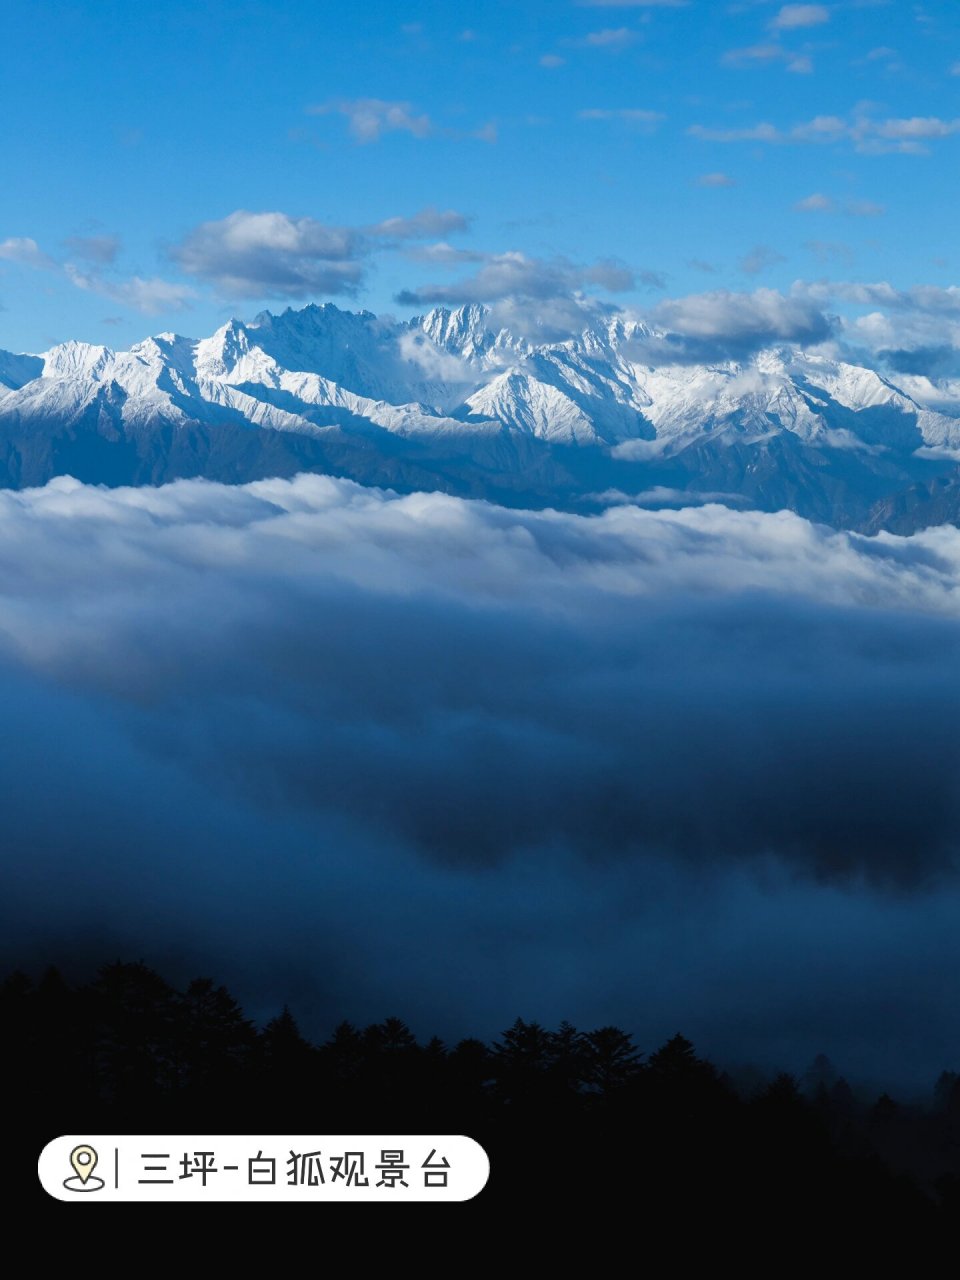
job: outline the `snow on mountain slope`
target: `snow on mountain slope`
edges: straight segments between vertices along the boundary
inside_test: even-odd
[[[440,308],[406,323],[324,304],[227,324],[200,341],[166,333],[144,340],[125,352],[78,342],[61,343],[40,357],[0,353],[0,426],[41,421],[63,425],[108,421],[120,429],[148,430],[155,424],[245,425],[310,435],[331,430],[445,440],[476,435],[530,436],[549,445],[597,446],[641,457],[644,440],[668,455],[705,440],[751,444],[787,433],[811,447],[911,454],[922,448],[960,449],[960,414],[922,404],[875,371],[791,348],[764,351],[746,361],[712,364],[648,363],[660,337],[643,324],[620,316],[599,318],[579,335],[560,342],[531,343],[493,325],[487,309],[475,305],[452,311]]]
[[[44,363],[41,357],[0,351],[0,398],[7,390],[18,390],[27,382],[42,375]]]

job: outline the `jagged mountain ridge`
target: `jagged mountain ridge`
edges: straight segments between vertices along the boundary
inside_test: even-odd
[[[624,316],[601,316],[568,340],[533,341],[494,326],[489,309],[474,305],[400,321],[322,304],[230,323],[200,341],[165,332],[121,351],[74,341],[36,356],[0,352],[0,485],[37,485],[65,470],[93,483],[153,483],[191,474],[235,482],[304,469],[321,470],[400,488],[435,488],[510,502],[588,507],[609,491],[677,502],[706,493],[765,508],[789,507],[807,516],[856,527],[882,527],[886,510],[919,526],[924,520],[924,492],[935,489],[938,520],[960,456],[960,416],[922,402],[875,371],[788,346],[761,351],[749,359],[708,364],[678,363],[660,334]]]

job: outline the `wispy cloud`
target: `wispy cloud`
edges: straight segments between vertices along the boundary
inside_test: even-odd
[[[381,237],[406,240],[448,235],[457,232],[464,232],[469,229],[470,219],[462,213],[455,210],[439,210],[431,205],[409,217],[392,217],[375,224],[367,229],[370,234]]]
[[[789,128],[783,129],[769,122],[761,122],[750,126],[714,128],[695,124],[688,129],[689,134],[702,140],[723,143],[757,142],[775,145],[849,143],[858,151],[870,154],[897,152],[908,154],[927,154],[929,142],[943,139],[960,133],[960,118],[948,120],[935,117],[919,117],[879,119],[866,114],[859,114],[851,118],[832,116],[818,116]]]
[[[110,265],[115,261],[121,246],[120,237],[112,235],[82,236],[71,237],[63,242],[71,256],[79,258],[102,265]]]
[[[591,108],[579,111],[578,118],[585,121],[612,121],[624,123],[643,132],[653,132],[667,118],[662,112],[652,110],[624,108],[614,109]]]
[[[844,242],[813,239],[805,242],[803,247],[817,258],[820,263],[841,262],[848,265],[853,262],[855,255],[850,245]]]
[[[555,69],[565,65],[566,59],[559,55],[555,54],[544,54],[539,59],[539,65],[548,69]]]
[[[825,5],[817,4],[789,4],[783,6],[770,25],[777,30],[791,30],[807,28],[824,24],[830,21],[830,11]]]
[[[308,114],[315,115],[339,114],[347,120],[350,133],[358,143],[367,144],[378,141],[387,133],[404,132],[418,138],[425,138],[434,130],[430,116],[426,113],[417,111],[409,101],[391,101],[375,98],[341,99],[309,107]]]
[[[723,172],[718,171],[702,174],[696,179],[697,185],[709,188],[728,188],[736,185],[735,180],[727,174]]]
[[[815,212],[834,213],[841,212],[847,216],[869,218],[881,216],[885,211],[885,206],[869,200],[850,200],[842,204],[831,196],[818,192],[805,197],[794,204],[794,209],[801,212]]]
[[[724,65],[735,67],[744,67],[752,65],[763,65],[784,64],[787,71],[797,74],[810,74],[813,70],[813,61],[807,54],[798,54],[787,49],[777,43],[769,43],[744,47],[730,50],[723,54],[721,61]]]
[[[844,208],[844,212],[851,216],[872,218],[885,214],[885,206],[869,200],[855,200],[847,202]]]
[[[55,269],[59,266],[54,259],[41,250],[35,239],[28,237],[8,237],[0,242],[0,259],[8,261],[38,269]]]
[[[71,283],[82,290],[95,293],[148,315],[182,311],[188,309],[197,296],[196,291],[190,286],[156,277],[145,278],[140,276],[118,279],[106,276],[97,271],[84,271],[70,263],[64,265],[64,271]]]
[[[798,211],[805,212],[832,212],[836,209],[835,201],[830,197],[822,193],[814,193],[796,202],[793,207]]]
[[[95,266],[84,270],[71,262],[61,262],[41,249],[34,238],[27,237],[12,237],[0,242],[0,259],[15,262],[33,269],[55,273],[77,288],[106,297],[145,314],[154,314],[185,310],[197,295],[190,286],[155,277],[146,278],[139,275],[124,277],[104,274],[102,267],[113,262],[119,243],[112,237],[82,238],[65,242],[79,256],[86,256]]]
[[[393,101],[375,98],[337,99],[306,108],[306,114],[314,116],[338,115],[346,120],[350,135],[358,145],[367,145],[381,141],[385,135],[394,133],[407,134],[418,139],[432,137],[465,140],[473,139],[490,143],[497,141],[497,125],[491,121],[473,128],[461,129],[449,128],[436,123],[428,113],[417,109],[408,101]]]
[[[531,300],[566,298],[578,290],[593,287],[612,292],[623,292],[635,288],[638,282],[638,274],[622,263],[614,260],[599,260],[582,266],[563,258],[543,259],[512,251],[479,256],[471,255],[469,261],[482,261],[479,271],[452,283],[428,284],[401,292],[395,300],[404,305],[460,304],[466,302],[490,302],[509,297]],[[642,283],[662,287],[663,278],[655,273],[646,273]],[[445,255],[445,263],[464,261],[459,257]]]
[[[783,255],[768,245],[757,245],[738,260],[740,268],[745,274],[756,275],[785,260]]]
[[[589,33],[576,43],[587,48],[602,49],[613,52],[620,52],[633,44],[640,38],[638,33],[625,27],[609,28]]]

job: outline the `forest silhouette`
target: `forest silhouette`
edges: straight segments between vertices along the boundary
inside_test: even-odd
[[[945,1070],[925,1104],[859,1096],[821,1054],[802,1077],[733,1079],[706,1060],[679,1033],[653,1052],[643,1052],[629,1033],[611,1025],[583,1033],[564,1021],[555,1031],[519,1018],[492,1043],[470,1038],[448,1046],[436,1038],[422,1042],[395,1016],[362,1028],[343,1020],[321,1044],[307,1041],[287,1007],[258,1029],[224,987],[200,977],[179,991],[142,962],[103,966],[93,982],[73,985],[52,968],[35,980],[17,971],[0,985],[0,1025],[6,1030],[0,1070],[25,1145],[35,1150],[60,1133],[464,1133],[481,1142],[491,1156],[491,1181],[473,1204],[477,1212],[621,1206],[657,1222],[763,1215],[766,1224],[869,1230],[874,1243],[886,1232],[926,1232],[960,1221],[960,1078]]]

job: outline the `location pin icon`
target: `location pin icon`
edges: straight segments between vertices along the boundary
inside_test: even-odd
[[[97,1152],[90,1145],[79,1145],[71,1151],[70,1162],[76,1174],[84,1185],[93,1172],[98,1160]]]

